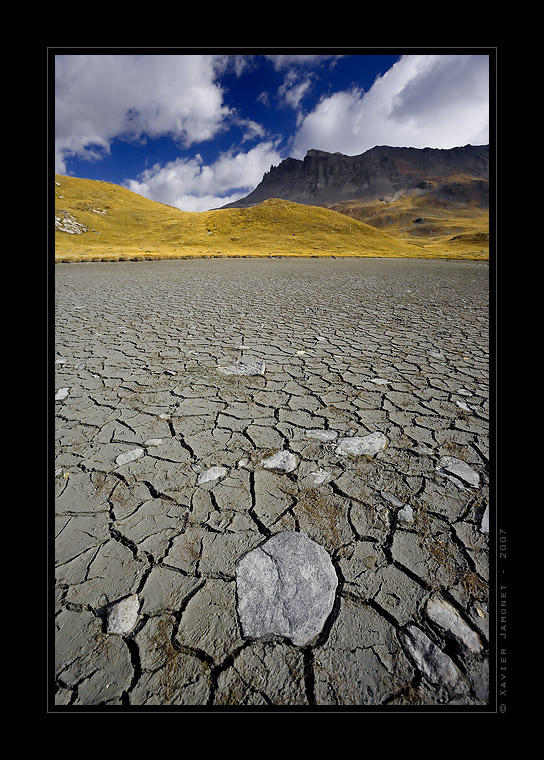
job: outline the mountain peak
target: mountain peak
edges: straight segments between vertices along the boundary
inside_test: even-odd
[[[422,181],[432,179],[437,186],[448,182],[454,177],[489,181],[489,146],[466,146],[451,149],[417,148],[377,146],[359,155],[348,156],[339,152],[331,153],[313,148],[308,150],[304,159],[287,158],[264,175],[262,181],[249,195],[223,208],[245,208],[258,204],[270,197],[274,197],[309,205],[328,205],[355,199],[366,202],[372,202],[384,198],[398,197],[419,187]]]

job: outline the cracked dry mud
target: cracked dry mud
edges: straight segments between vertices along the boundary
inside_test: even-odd
[[[55,705],[195,706],[487,704],[488,692],[488,265],[480,262],[361,259],[216,259],[56,265],[55,273]],[[328,552],[338,577],[334,606],[320,634],[302,647],[283,637],[244,639],[237,611],[236,569],[238,560],[276,532],[302,532]],[[371,439],[387,443],[370,455],[344,442],[380,433]],[[266,468],[262,461],[288,451],[293,469]],[[263,373],[230,375],[217,369],[253,363]]]

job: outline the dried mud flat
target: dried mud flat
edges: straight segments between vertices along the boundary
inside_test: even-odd
[[[489,697],[488,520],[488,263],[477,262],[366,259],[215,260],[66,264],[55,266],[55,451],[54,476],[55,646],[55,708],[185,706],[200,709],[336,706],[487,705]],[[241,567],[257,574],[272,556],[265,543],[277,534],[297,533],[312,550],[308,556],[275,559],[265,576],[238,576]],[[310,619],[314,603],[297,596],[312,575],[313,556],[327,564],[327,605],[316,627]],[[263,621],[279,616],[282,624],[268,629]],[[281,550],[300,545],[284,537]]]

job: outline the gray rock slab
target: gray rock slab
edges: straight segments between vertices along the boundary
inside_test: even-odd
[[[451,696],[459,696],[467,692],[467,687],[459,670],[448,655],[447,655],[418,627],[410,623],[398,634],[403,647],[425,678],[433,684],[445,687]]]
[[[260,375],[265,375],[265,362],[260,360],[248,362],[241,361],[233,365],[223,366],[216,367],[220,373],[228,375],[239,375],[243,376]]]
[[[116,458],[115,463],[119,466],[121,466],[136,460],[145,454],[144,449],[140,447],[137,447],[121,454]]]
[[[213,466],[201,472],[198,475],[197,481],[198,485],[202,485],[225,477],[228,472],[228,468],[221,466]]]
[[[316,439],[323,442],[329,442],[336,439],[338,436],[338,431],[327,430],[313,429],[306,431],[306,436],[312,439]]]
[[[297,459],[293,453],[287,450],[283,450],[271,456],[260,461],[262,465],[265,469],[274,470],[278,470],[286,472],[292,472],[297,466]]]
[[[471,627],[466,624],[454,607],[445,601],[440,599],[433,599],[428,601],[425,610],[427,617],[440,628],[456,641],[472,652],[477,653],[481,651],[482,645],[478,635]]]
[[[335,450],[338,455],[360,455],[373,456],[384,449],[388,445],[388,440],[384,434],[380,432],[375,432],[365,436],[343,437],[339,438]]]
[[[273,536],[260,546],[247,553],[239,560],[236,571],[239,618],[244,638],[257,639],[269,636],[280,636],[288,639],[298,646],[304,646],[318,636],[332,610],[338,579],[328,553],[318,544],[302,533],[284,532]]]
[[[454,482],[462,481],[462,484],[466,484],[475,488],[479,487],[480,479],[479,474],[465,462],[455,457],[446,456],[440,459],[437,469],[449,477],[453,476]]]
[[[138,617],[140,604],[138,594],[134,594],[122,600],[109,606],[107,612],[107,632],[111,634],[127,634],[135,627]]]

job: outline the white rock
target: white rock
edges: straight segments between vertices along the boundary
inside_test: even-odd
[[[451,479],[455,482],[459,480],[473,487],[478,487],[479,483],[479,474],[474,470],[465,462],[457,458],[447,456],[440,459],[437,469],[447,476],[455,476]]]
[[[382,378],[371,378],[370,381],[375,384],[378,385],[385,385],[389,383],[390,382],[386,379]]]
[[[297,467],[297,459],[290,451],[282,450],[273,455],[272,456],[261,461],[262,466],[266,469],[270,469],[281,470],[285,472],[291,472]]]
[[[137,446],[137,448],[121,454],[115,460],[116,464],[120,466],[136,460],[144,454],[143,448]]]
[[[428,618],[458,642],[463,645],[472,652],[477,653],[481,651],[482,645],[478,636],[462,619],[455,609],[449,604],[443,600],[435,599],[428,602],[426,608],[426,614]]]
[[[232,375],[264,375],[265,371],[265,362],[260,360],[249,362],[239,362],[233,365],[217,367],[217,370],[223,374]]]
[[[107,632],[111,634],[125,634],[131,631],[137,622],[140,603],[137,593],[109,606],[107,613]]]
[[[399,519],[403,521],[408,523],[412,523],[414,519],[412,506],[406,505],[401,509],[397,513]]]
[[[480,526],[480,531],[483,533],[489,533],[489,505],[487,505],[483,515],[482,518]]]
[[[384,434],[380,432],[375,432],[368,435],[361,437],[356,436],[339,438],[338,443],[335,450],[338,455],[362,455],[373,456],[387,447],[388,440]]]
[[[314,485],[318,486],[322,485],[328,481],[331,477],[331,473],[324,470],[320,468],[316,471],[312,473]]]
[[[457,406],[466,411],[472,411],[470,405],[465,402],[462,402],[458,401],[456,402]]]
[[[320,633],[333,608],[338,579],[329,555],[326,550],[303,533],[295,532],[283,532],[272,536],[265,543],[242,556],[237,565],[236,574],[238,611],[243,637],[250,639],[274,636],[286,637],[296,646],[305,646]]]
[[[457,696],[466,693],[466,686],[460,672],[449,656],[443,652],[415,625],[409,624],[398,634],[403,647],[427,680],[434,684],[442,685],[446,687],[451,696]]]
[[[152,438],[147,440],[146,440],[143,445],[148,447],[151,446],[157,446],[161,444],[163,439],[159,438]]]
[[[336,431],[315,429],[306,431],[306,436],[313,439],[317,439],[325,442],[333,440],[337,438],[338,434]]]
[[[63,400],[68,397],[69,393],[69,388],[67,387],[63,387],[65,388],[61,388],[56,392],[55,396],[55,400]]]
[[[221,466],[213,466],[204,471],[200,472],[198,476],[197,483],[200,485],[213,481],[226,476],[228,472],[228,468]]]

